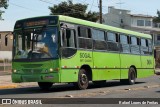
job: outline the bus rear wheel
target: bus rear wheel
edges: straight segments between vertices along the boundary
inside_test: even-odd
[[[83,90],[88,88],[89,82],[89,81],[86,70],[84,69],[80,69],[79,72],[78,78],[78,82],[74,83],[74,84],[78,89]]]
[[[134,68],[132,66],[129,70],[129,76],[128,81],[129,85],[131,85],[135,84],[136,78],[136,72]]]
[[[52,87],[53,83],[51,82],[38,82],[38,84],[40,88],[40,89],[45,91],[50,89]]]
[[[128,84],[131,85],[135,84],[136,78],[136,72],[134,68],[132,67],[130,67],[128,74],[128,79],[121,79],[120,82],[124,84]]]

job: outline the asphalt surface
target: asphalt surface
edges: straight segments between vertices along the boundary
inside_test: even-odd
[[[38,86],[39,85],[30,86],[26,86],[17,88],[7,89],[0,89],[0,98],[46,98],[83,98],[83,102],[80,103],[85,103],[85,100],[89,100],[90,97],[91,98],[97,98],[97,101],[102,98],[121,98],[119,99],[126,98],[160,98],[160,79],[159,81],[160,76],[155,75],[148,78],[141,79],[137,79],[137,81],[135,85],[126,85],[122,84],[118,81],[117,80],[109,81],[107,83],[104,87],[100,87],[96,86],[91,83],[90,82],[89,89],[85,90],[76,90],[72,84],[55,84],[50,91],[41,91]],[[135,107],[160,107],[160,105],[148,104],[150,105],[140,105],[142,104],[136,105],[131,105],[125,104],[127,105],[117,104],[111,104],[113,105],[107,104],[91,104],[96,102],[92,102],[89,104],[62,104],[42,105],[26,105],[30,107],[35,106],[41,107],[45,106],[52,107],[77,107],[83,107],[87,106],[92,107]],[[20,107],[23,105],[2,105],[5,107],[12,106],[12,107],[16,106]],[[84,99],[87,98],[89,98],[88,99]]]
[[[34,83],[34,85],[28,85],[32,83],[29,83],[25,86],[24,84],[22,87],[6,89],[0,89],[0,96],[3,97],[24,97],[28,98],[32,97],[39,98],[39,97],[44,98],[50,98],[65,97],[65,95],[71,95],[78,98],[82,96],[82,97],[86,97],[80,94],[99,93],[111,93],[115,91],[120,91],[122,90],[129,91],[129,89],[136,90],[136,88],[141,88],[148,89],[143,87],[145,87],[149,86],[150,88],[155,87],[159,87],[160,83],[160,79],[159,81],[160,76],[157,76],[155,75],[148,78],[139,79],[135,80],[137,81],[135,85],[126,85],[122,84],[117,80],[108,81],[106,85],[104,87],[100,87],[96,86],[91,83],[90,84],[88,89],[86,90],[79,90],[75,89],[75,87],[71,84],[54,84],[51,90],[46,92],[45,91],[41,91],[38,86],[37,83]],[[90,97],[90,95],[86,95],[87,98],[88,97]],[[18,84],[22,84],[24,83],[20,83]],[[96,96],[96,95],[97,94],[93,95]]]

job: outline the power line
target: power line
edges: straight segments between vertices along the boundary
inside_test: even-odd
[[[39,10],[34,10],[30,8],[19,5],[18,5],[14,3],[10,2],[10,4],[15,6],[21,8],[34,12],[36,11],[39,12],[43,12]]]
[[[22,8],[29,10],[30,10],[34,11],[32,9],[22,6],[9,2],[11,3],[9,4]]]
[[[73,9],[71,8],[72,12],[67,14],[72,14],[72,13],[83,13],[82,11],[80,11],[82,9],[78,7],[76,7],[76,8],[74,7],[75,9]],[[38,0],[44,2],[44,3],[53,4],[54,4],[45,0]],[[56,14],[60,14],[60,13],[56,13]],[[63,6],[60,6],[63,7]],[[62,13],[61,14],[62,14]]]
[[[54,4],[54,3],[44,0],[38,0],[49,4]]]
[[[122,0],[119,0],[119,2],[115,4],[119,4],[120,6],[120,10],[122,5],[123,4],[125,3],[120,1]]]
[[[53,3],[53,2],[47,0],[39,0],[40,1],[48,4],[52,4],[52,5],[56,3]],[[62,2],[61,0],[56,0],[56,1],[59,1],[59,3]],[[55,1],[55,0],[54,0]]]

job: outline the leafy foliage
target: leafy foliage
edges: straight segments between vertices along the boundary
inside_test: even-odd
[[[0,8],[2,8],[7,9],[8,5],[8,3],[6,3],[10,0],[0,0]],[[5,12],[0,10],[0,20],[2,19],[1,16],[3,15],[1,14]]]
[[[160,11],[158,9],[157,12],[158,17],[155,17],[153,20],[154,23],[160,23]]]
[[[66,2],[61,2],[60,4],[56,5],[52,6],[54,7],[49,7],[50,11],[51,11],[51,15],[64,15],[73,17],[82,19],[92,21],[94,22],[98,20],[98,13],[96,12],[90,12],[92,11],[86,12],[88,5],[84,4],[79,4],[81,3],[74,4],[70,1]]]
[[[7,1],[9,0],[0,0],[0,8],[2,8],[2,7],[6,9],[7,9],[8,6]]]

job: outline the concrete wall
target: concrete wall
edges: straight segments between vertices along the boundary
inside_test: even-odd
[[[131,28],[134,27],[148,28],[152,28],[152,24],[153,18],[151,17],[150,16],[137,14],[138,15],[131,14],[129,10],[117,9],[116,9],[113,7],[108,7],[108,13],[104,15],[103,16],[104,21],[103,25],[104,24],[116,27],[128,29],[133,30],[135,30]],[[144,20],[145,23],[145,20],[150,21],[151,21],[151,26],[137,26],[137,20]]]
[[[12,50],[13,36],[11,31],[0,31],[0,60],[5,60],[3,59],[11,60],[12,58]],[[8,42],[7,47],[5,44],[5,36],[7,36]]]
[[[6,59],[11,60],[12,58],[12,51],[0,51],[0,59],[2,60]]]
[[[12,50],[13,36],[11,31],[0,31],[0,51],[12,51]],[[8,43],[6,47],[5,43],[5,36],[7,35]]]
[[[113,7],[109,7],[108,11],[109,9],[108,13],[103,16],[104,22],[104,24],[116,27],[125,28],[126,26],[126,28],[131,25],[131,19],[129,13],[131,12],[127,10],[116,9]]]

